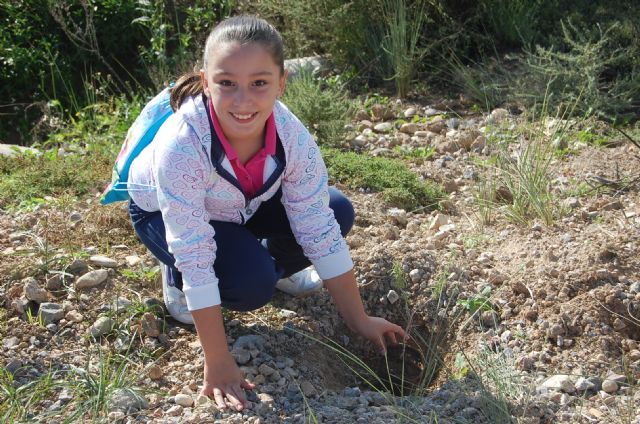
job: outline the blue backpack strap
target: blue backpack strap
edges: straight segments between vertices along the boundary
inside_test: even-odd
[[[130,128],[124,142],[118,155],[112,171],[112,182],[107,186],[102,195],[100,201],[104,205],[118,201],[125,201],[129,199],[129,194],[127,188],[127,184],[130,167],[133,161],[153,140],[160,127],[173,112],[170,103],[170,91],[172,85],[164,89],[149,102],[145,106]]]

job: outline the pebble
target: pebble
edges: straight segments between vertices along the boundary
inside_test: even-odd
[[[152,313],[146,312],[142,317],[141,322],[142,328],[145,334],[149,337],[158,337],[161,333],[161,324],[159,319]]]
[[[24,294],[27,299],[38,303],[42,303],[48,301],[48,294],[46,290],[39,285],[36,279],[32,277],[29,277],[23,280],[24,284]]]
[[[141,263],[143,261],[142,260],[139,256],[135,255],[129,255],[125,257],[125,262],[129,267],[133,267]]]
[[[388,122],[381,122],[383,123],[376,124],[374,127],[374,131],[378,132],[379,133],[385,133],[390,132],[393,128],[393,124]]]
[[[178,405],[185,407],[189,407],[193,406],[194,402],[192,396],[182,393],[177,393],[174,398],[174,402]]]
[[[417,125],[414,123],[405,123],[403,124],[402,124],[399,130],[401,132],[406,134],[413,135],[418,129]]]
[[[57,291],[61,289],[65,278],[71,278],[72,276],[71,274],[63,273],[57,273],[52,276],[46,280],[45,289],[51,291]]]
[[[400,298],[399,294],[394,290],[392,289],[391,291],[390,289],[386,296],[390,304],[393,304],[399,300]]]
[[[412,107],[408,107],[403,113],[403,116],[406,118],[410,118],[417,114],[417,112],[416,108]]]
[[[251,355],[249,351],[244,349],[236,349],[231,351],[231,353],[235,360],[239,365],[244,365],[250,362],[251,358]]]
[[[422,274],[421,270],[417,269],[412,269],[409,273],[409,277],[412,283],[417,283],[421,280],[422,276]]]
[[[11,374],[14,375],[23,365],[22,361],[18,359],[13,359],[6,365],[5,370]]]
[[[148,404],[144,397],[141,396],[132,390],[120,388],[115,390],[111,396],[108,407],[111,413],[115,410],[121,411],[127,413],[127,412],[136,411],[147,408]]]
[[[95,287],[106,281],[109,272],[105,269],[100,269],[92,271],[86,273],[77,279],[75,286],[76,289],[82,289]]]
[[[588,390],[592,390],[595,388],[595,384],[587,379],[583,377],[579,377],[581,378],[578,378],[574,386],[576,391],[581,392],[587,391]]]
[[[105,268],[117,268],[118,264],[117,261],[111,258],[105,256],[99,255],[94,255],[89,257],[89,263],[95,266],[97,266]]]
[[[45,324],[49,324],[60,321],[64,316],[64,310],[62,305],[55,303],[51,303],[47,302],[40,305],[39,314]]]
[[[182,415],[183,409],[184,408],[180,405],[174,405],[165,412],[166,415],[171,416],[177,416],[175,417]]]
[[[15,336],[7,338],[3,341],[2,345],[4,349],[11,349],[17,346],[20,342],[19,338]]]
[[[313,384],[306,380],[304,380],[300,382],[300,388],[305,397],[313,397],[318,395],[318,393]]]
[[[75,275],[83,274],[87,272],[88,268],[88,266],[83,260],[79,259],[75,259],[67,268],[68,269],[66,270]]]
[[[387,216],[389,216],[393,221],[394,222],[403,227],[407,225],[408,220],[407,216],[407,212],[403,209],[396,208],[392,208],[387,211]]]
[[[548,378],[538,388],[538,392],[543,392],[547,390],[560,390],[566,393],[573,393],[575,390],[575,386],[570,377],[571,376],[559,374]]]
[[[65,315],[65,319],[70,322],[79,323],[83,321],[84,321],[84,317],[81,313],[76,310],[71,310]]]
[[[150,367],[148,371],[148,375],[151,380],[158,380],[162,378],[163,377],[163,373],[162,368],[156,365],[154,365]]]
[[[99,317],[89,329],[89,333],[94,337],[98,337],[106,334],[110,332],[114,324],[113,320],[109,317],[103,316]]]
[[[608,394],[614,393],[618,391],[618,383],[612,380],[606,380],[602,382],[602,390],[606,393],[610,393]]]

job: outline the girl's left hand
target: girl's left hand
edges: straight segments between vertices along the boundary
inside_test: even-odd
[[[387,344],[396,345],[399,341],[403,341],[406,337],[405,331],[399,326],[379,317],[366,316],[366,317],[355,324],[353,329],[362,336],[371,341],[383,355],[386,351]]]

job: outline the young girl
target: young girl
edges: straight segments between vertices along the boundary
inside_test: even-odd
[[[171,103],[175,112],[161,127],[154,140],[133,162],[129,173],[130,213],[136,233],[162,264],[164,299],[170,314],[180,322],[194,323],[204,352],[204,382],[201,394],[212,397],[219,408],[226,408],[226,401],[239,411],[248,405],[244,391],[255,386],[244,379],[227,347],[221,307],[241,311],[255,310],[269,302],[275,287],[293,295],[306,294],[326,286],[347,326],[384,350],[387,342],[396,343],[397,337],[405,337],[401,327],[365,313],[354,275],[352,262],[344,237],[354,222],[353,209],[348,199],[338,191],[327,186],[327,172],[315,142],[301,122],[277,99],[283,92],[287,75],[284,68],[282,39],[276,29],[264,20],[249,16],[236,16],[218,24],[207,38],[201,73],[180,78],[171,93]],[[132,188],[151,185],[152,190],[138,191]]]

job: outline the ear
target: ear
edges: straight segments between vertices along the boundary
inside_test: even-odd
[[[205,73],[203,69],[200,69],[199,73],[205,96],[210,97],[208,82]]]
[[[279,86],[278,97],[282,96],[284,92],[288,75],[288,70],[285,69],[283,75],[280,77],[279,82]]]

